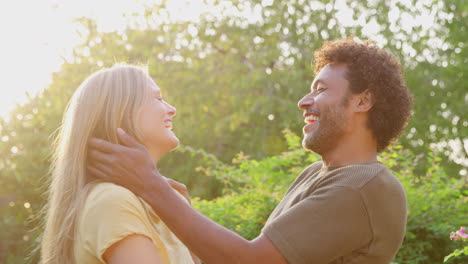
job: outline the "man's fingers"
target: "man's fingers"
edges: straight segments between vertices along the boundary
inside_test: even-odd
[[[191,199],[189,195],[186,187],[185,184],[183,184],[174,180],[164,177],[171,187],[173,188],[183,196],[184,196],[186,200],[187,200],[190,205],[191,203]]]
[[[93,150],[89,150],[88,155],[89,155],[88,158],[91,162],[94,162],[99,163],[97,162],[111,163],[111,158],[110,160],[111,155],[105,153],[98,150],[92,149]]]
[[[99,162],[90,161],[88,167],[91,167],[98,170],[104,174],[108,177],[114,178],[115,179],[117,177],[114,172],[112,168]]]
[[[167,178],[166,179],[167,181],[170,185],[171,186],[175,189],[180,190],[178,191],[183,191],[187,192],[187,189],[185,185],[181,183],[171,179]]]
[[[124,146],[131,147],[139,147],[140,145],[137,141],[126,133],[123,129],[119,128],[117,130],[118,137],[120,141]]]
[[[90,149],[94,149],[103,152],[108,153],[112,153],[117,152],[120,146],[118,144],[114,144],[109,142],[102,139],[95,138],[91,138],[88,143],[88,145]]]
[[[89,165],[87,167],[87,172],[91,175],[100,179],[104,181],[111,181],[109,176],[102,172],[98,169]]]

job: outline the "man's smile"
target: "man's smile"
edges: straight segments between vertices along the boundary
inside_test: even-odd
[[[304,121],[306,122],[304,123],[312,123],[319,120],[320,119],[319,116],[312,115],[307,115],[309,116],[306,116]]]
[[[317,115],[307,114],[305,117],[304,121],[306,124],[303,128],[303,132],[305,133],[309,133],[317,127],[320,119],[321,118]]]

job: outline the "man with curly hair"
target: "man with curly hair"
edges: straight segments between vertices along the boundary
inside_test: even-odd
[[[368,41],[363,43],[350,39],[326,42],[314,55],[316,77],[309,92],[297,103],[305,119],[303,147],[321,155],[322,161],[311,164],[297,178],[270,216],[261,233],[255,240],[249,241],[206,218],[180,199],[171,186],[186,194],[186,187],[176,182],[165,180],[151,164],[146,149],[122,131],[118,135],[125,146],[115,145],[94,138],[90,143],[90,157],[100,163],[99,167],[89,167],[98,177],[124,186],[143,198],[186,246],[206,263],[295,263],[299,264],[352,263],[369,264],[390,263],[401,245],[405,234],[407,206],[405,192],[397,178],[381,163],[377,161],[377,154],[385,149],[399,135],[409,119],[412,99],[403,79],[399,62],[390,54]]]

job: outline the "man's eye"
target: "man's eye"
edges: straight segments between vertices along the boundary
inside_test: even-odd
[[[317,93],[320,93],[326,89],[327,88],[321,87],[317,89]]]

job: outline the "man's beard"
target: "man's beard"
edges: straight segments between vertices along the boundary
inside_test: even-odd
[[[316,130],[307,135],[304,136],[302,144],[305,149],[311,150],[320,155],[322,155],[337,147],[340,138],[345,134],[346,130],[346,123],[347,119],[344,110],[348,103],[349,99],[346,95],[341,102],[337,105],[333,107],[329,106],[321,111],[319,122],[319,125]]]

